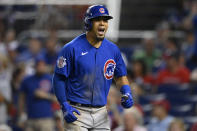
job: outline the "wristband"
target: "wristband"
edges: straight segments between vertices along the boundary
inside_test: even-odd
[[[129,85],[123,85],[120,90],[120,91],[122,94],[131,93],[131,90]]]

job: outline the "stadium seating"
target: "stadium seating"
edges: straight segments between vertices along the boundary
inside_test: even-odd
[[[158,86],[158,93],[163,93],[167,95],[168,96],[176,96],[174,95],[178,96],[182,96],[187,95],[190,93],[190,89],[188,85],[184,85],[170,84],[162,84]]]
[[[142,105],[150,104],[152,101],[156,101],[163,100],[167,97],[166,96],[165,94],[153,94],[149,95],[144,95],[139,97],[139,103]]]
[[[172,108],[170,110],[169,114],[176,117],[180,117],[189,116],[193,115],[192,106],[191,104],[184,104],[186,105],[172,106]]]

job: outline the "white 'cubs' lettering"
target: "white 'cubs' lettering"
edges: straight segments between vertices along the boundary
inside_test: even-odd
[[[112,59],[108,59],[110,60],[107,60],[104,66],[104,74],[105,78],[109,80],[113,78],[114,73],[116,66],[116,64],[114,60]]]
[[[65,58],[62,56],[58,58],[60,59],[57,60],[57,64],[58,68],[63,68],[66,64],[66,58]]]

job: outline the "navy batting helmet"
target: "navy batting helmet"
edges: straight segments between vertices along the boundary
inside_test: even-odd
[[[113,17],[109,15],[109,13],[106,7],[102,5],[92,5],[94,6],[90,6],[87,10],[84,16],[85,30],[90,30],[92,28],[92,24],[91,19],[102,16],[105,17],[106,17],[107,20],[114,18]]]

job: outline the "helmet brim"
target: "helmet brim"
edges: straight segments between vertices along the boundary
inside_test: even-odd
[[[113,19],[113,17],[108,15],[100,15],[98,16],[90,17],[89,20],[91,20],[95,18],[102,17],[103,17],[108,20]]]

